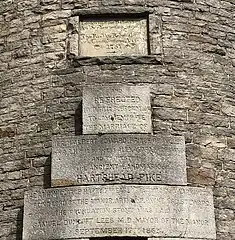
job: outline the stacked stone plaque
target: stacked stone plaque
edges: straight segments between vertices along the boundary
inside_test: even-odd
[[[186,166],[184,138],[179,136],[175,137],[169,136],[155,136],[148,134],[106,134],[101,136],[95,135],[89,135],[65,137],[56,137],[53,139],[52,166],[52,186],[79,185],[100,184],[117,183],[129,183],[152,184],[170,184],[187,185],[186,172]]]
[[[112,236],[137,236],[168,237],[192,238],[195,236],[202,239],[215,239],[215,226],[212,191],[207,189],[177,186],[170,186],[154,185],[150,186],[138,185],[107,185],[105,186],[81,186],[66,188],[52,189],[32,191],[26,194],[25,199],[25,212],[24,225],[26,226],[23,239],[73,239]]]
[[[148,86],[116,86],[111,86],[89,87],[83,89],[83,134],[115,133],[152,133],[150,98],[150,92]]]
[[[57,136],[53,138],[52,147],[52,165],[51,184],[54,188],[42,190],[29,191],[25,194],[24,211],[23,240],[80,239],[98,237],[139,237],[146,237],[150,240],[195,240],[216,239],[213,197],[211,189],[192,187],[187,187],[185,149],[184,138],[179,136],[152,135],[150,96],[149,86],[116,85],[83,87],[83,109],[82,113],[83,127],[83,134],[79,136]],[[127,54],[146,54],[146,19],[135,19],[134,21],[124,22],[81,21],[81,30],[80,49],[83,55],[121,55],[126,48]],[[109,37],[111,43],[107,46],[103,40]],[[120,40],[118,33],[122,33],[124,40]],[[127,33],[131,29],[133,34]],[[117,37],[120,42],[116,42]]]

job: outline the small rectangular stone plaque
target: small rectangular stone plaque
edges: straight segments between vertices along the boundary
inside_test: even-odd
[[[80,20],[80,56],[105,56],[136,55],[148,55],[147,38],[147,18],[131,18],[127,19],[113,18],[108,19],[102,18],[102,19]]]
[[[108,186],[84,186],[64,188],[30,191],[25,195],[24,208],[24,217],[23,240],[76,239],[82,238],[116,236],[130,236],[183,238],[216,239],[214,208],[212,191],[209,189],[183,186],[169,186],[157,185],[153,186],[133,185],[110,185]]]
[[[99,86],[85,87],[83,90],[83,134],[115,133],[151,133],[152,131],[150,96],[150,90],[148,86],[136,86],[114,85]]]
[[[52,186],[84,185],[95,184],[130,183],[153,184],[162,184],[187,185],[185,147],[185,142],[183,137],[179,136],[173,136],[142,134],[113,134],[111,135],[103,135],[99,136],[93,135],[69,136],[65,137],[54,137],[52,144]]]

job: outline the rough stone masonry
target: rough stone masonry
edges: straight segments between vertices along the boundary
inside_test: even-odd
[[[235,162],[235,111],[234,96],[235,36],[234,15],[235,5],[233,0],[176,0],[135,0],[90,0],[33,0],[29,1],[15,0],[8,0],[0,2],[0,155],[0,240],[20,239],[22,235],[22,218],[23,198],[25,190],[48,188],[50,181],[50,168],[52,136],[67,134],[81,134],[81,99],[83,86],[123,83],[132,85],[149,84],[151,88],[151,108],[154,134],[159,133],[184,136],[186,140],[186,150],[188,182],[191,186],[212,186],[216,211],[217,240],[233,240],[235,236],[235,199]],[[149,55],[104,57],[79,57],[76,42],[78,36],[77,17],[95,14],[116,13],[128,14],[147,14],[149,18]]]

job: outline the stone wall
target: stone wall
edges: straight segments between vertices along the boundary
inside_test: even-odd
[[[235,106],[234,98],[235,76],[235,4],[233,0],[83,0],[8,0],[0,2],[0,151],[0,240],[21,239],[22,229],[22,213],[24,192],[29,189],[50,187],[50,161],[52,136],[57,134],[72,135],[81,133],[81,91],[83,86],[113,83],[123,83],[132,85],[147,84],[151,85],[152,103],[152,116],[154,135],[159,133],[185,136],[186,142],[188,181],[191,186],[213,186],[216,211],[217,240],[235,240]],[[71,43],[74,43],[73,34],[76,30],[71,17],[77,11],[87,9],[88,13],[121,12],[128,13],[146,9],[150,12],[150,40],[152,56],[128,57],[78,58],[71,49]]]

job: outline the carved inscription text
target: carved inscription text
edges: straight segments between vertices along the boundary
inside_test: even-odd
[[[77,185],[102,184],[115,183],[132,183],[155,184],[172,184],[187,185],[186,172],[186,168],[185,147],[184,138],[179,136],[155,136],[143,134],[113,134],[98,136],[91,135],[62,137],[57,137],[53,139],[52,159],[52,186]]]
[[[148,55],[147,46],[147,20],[144,18],[134,18],[126,20],[114,19],[104,19],[82,20],[80,23],[80,55],[85,56],[100,56],[135,55]]]
[[[111,85],[107,86],[86,87],[83,91],[83,133],[86,134],[111,133],[151,133],[151,120],[150,91],[148,86],[137,86]]]
[[[215,223],[212,191],[200,188],[168,186],[153,186],[123,185],[113,186],[98,186],[74,187],[68,188],[39,190],[26,194],[25,198],[23,239],[28,240],[32,239],[37,240],[42,239],[46,240],[51,239],[68,239],[97,237],[110,236],[132,236],[186,238],[215,239]]]

